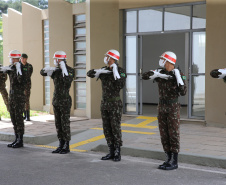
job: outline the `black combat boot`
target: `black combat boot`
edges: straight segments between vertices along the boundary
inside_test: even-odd
[[[69,145],[69,141],[65,141],[65,143],[61,151],[60,150],[60,154],[66,154],[70,152]]]
[[[116,161],[121,161],[120,147],[121,146],[116,146],[115,148],[113,161],[118,162]]]
[[[17,141],[18,137],[18,134],[15,134],[15,139],[12,143],[7,145],[8,147],[12,147]]]
[[[161,165],[159,165],[158,169],[165,169],[166,165],[170,162],[172,157],[172,153],[170,152],[165,152],[166,156],[166,158],[165,162]]]
[[[107,160],[115,158],[114,157],[114,145],[112,144],[113,145],[108,145],[109,151],[109,153],[105,156],[100,159],[102,160]]]
[[[170,162],[165,166],[165,170],[173,170],[178,168],[178,153],[172,153],[172,158]]]
[[[23,135],[18,135],[17,141],[16,141],[14,145],[12,145],[12,148],[18,148],[23,147]]]
[[[51,152],[53,153],[60,153],[65,143],[65,141],[60,139],[59,140],[59,147],[55,150]]]
[[[27,110],[26,113],[26,121],[31,121],[30,118],[30,110]]]

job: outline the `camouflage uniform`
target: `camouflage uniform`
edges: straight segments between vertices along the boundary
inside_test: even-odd
[[[161,139],[164,151],[167,152],[179,153],[180,145],[180,136],[179,132],[180,122],[180,103],[178,102],[178,98],[179,96],[183,96],[185,95],[187,90],[185,82],[185,77],[181,72],[181,75],[185,85],[183,86],[178,87],[176,78],[173,72],[169,72],[164,69],[159,73],[170,75],[174,78],[167,80],[161,78],[157,78],[156,81],[158,83],[159,91],[159,95],[158,116],[159,127]]]
[[[126,74],[123,68],[119,67],[118,68],[118,72],[121,78],[117,80],[115,80],[113,75],[111,74],[100,74],[100,78],[102,82],[102,95],[101,108],[101,112],[103,124],[103,129],[104,133],[108,146],[112,145],[117,146],[122,146],[121,124],[122,108],[122,102],[120,98],[120,90],[124,87],[126,80],[127,75]],[[108,70],[112,70],[108,67],[104,67]]]
[[[33,72],[33,68],[31,64],[27,63],[24,65],[22,65],[22,68],[24,72],[26,81],[25,94],[25,111],[31,110],[30,109],[30,101],[29,103],[30,96],[31,92],[30,94],[31,84],[31,76]]]
[[[8,111],[9,111],[8,98],[8,93],[6,89],[6,83],[5,83],[7,79],[7,74],[0,73],[0,92],[3,98],[3,99]]]
[[[70,111],[72,103],[71,97],[69,94],[70,87],[74,77],[74,69],[66,65],[67,70],[68,72],[68,76],[63,77],[62,72],[63,71],[59,68],[58,67],[56,71],[54,71],[51,77],[53,80],[55,88],[54,91],[52,103],[55,117],[55,124],[57,132],[57,136],[60,140],[69,141],[71,140],[70,125]],[[44,73],[44,70],[40,70],[42,71],[40,72],[42,76],[48,76],[46,75],[48,74]]]
[[[10,65],[10,66],[12,70],[8,70],[6,73],[8,74],[10,81],[9,103],[9,107],[11,119],[12,123],[13,123],[14,129],[15,134],[22,135],[24,134],[24,126],[23,111],[25,102],[25,98],[24,91],[26,85],[26,81],[24,77],[24,73],[22,69],[22,63],[21,65],[21,69],[22,75],[17,75],[16,66],[14,65]]]

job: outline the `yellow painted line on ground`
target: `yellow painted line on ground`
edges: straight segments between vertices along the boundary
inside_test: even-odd
[[[146,126],[148,124],[153,122],[157,120],[157,118],[155,117],[151,118],[153,119],[148,119],[136,125],[139,126]]]
[[[44,145],[36,145],[36,146],[46,148],[55,149],[58,147]],[[72,149],[70,144],[70,149],[71,151],[82,152],[86,152],[86,150]]]
[[[76,147],[84,145],[95,141],[100,140],[106,137],[103,135],[99,135],[101,136],[94,137],[90,139],[83,141],[70,145],[70,148],[76,148]]]
[[[138,116],[140,117],[136,117],[136,119],[156,119],[157,121],[157,117],[153,117],[143,116]]]
[[[127,127],[140,128],[154,129],[158,127],[156,126],[141,126],[132,124],[122,123],[121,126]]]
[[[126,130],[122,130],[122,132],[131,133],[143,134],[152,135],[156,133],[150,132],[144,132],[136,131]],[[100,130],[104,130],[101,128],[92,128],[90,129]]]

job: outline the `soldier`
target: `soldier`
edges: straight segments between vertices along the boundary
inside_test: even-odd
[[[6,89],[6,85],[7,75],[8,74],[0,73],[0,92],[3,98],[3,99],[8,111],[9,111],[8,100],[8,93]],[[0,116],[0,121],[1,119],[1,114]],[[0,67],[2,67],[1,64]]]
[[[25,109],[24,113],[25,117],[24,118],[28,121],[30,121],[30,104],[29,100],[30,98],[31,80],[31,76],[33,72],[33,66],[29,63],[27,61],[28,57],[27,54],[23,53],[21,57],[22,68],[24,72],[26,81],[25,94]]]
[[[10,61],[11,66],[1,67],[0,70],[1,74],[3,72],[8,74],[10,81],[9,103],[9,107],[11,119],[12,123],[13,123],[15,135],[15,139],[12,143],[7,145],[8,147],[17,148],[23,147],[24,124],[23,113],[24,106],[25,100],[24,91],[26,83],[25,79],[24,78],[24,73],[22,69],[21,62],[20,64],[19,60],[21,56],[20,52],[17,50],[13,50],[9,53]]]
[[[104,63],[109,67],[106,66],[100,69],[95,70],[93,69],[87,72],[87,76],[92,78],[96,77],[97,79],[100,78],[102,83],[102,91],[101,112],[103,124],[103,130],[109,149],[109,154],[101,158],[101,160],[107,160],[112,159],[115,161],[121,161],[120,147],[122,146],[121,124],[122,108],[122,102],[120,99],[120,90],[124,87],[127,76],[123,68],[119,67],[118,63],[120,56],[119,52],[115,50],[109,50],[106,54],[104,59]]]
[[[167,157],[165,162],[161,165],[159,165],[159,169],[169,170],[178,169],[178,155],[180,147],[180,137],[179,133],[180,119],[180,104],[177,97],[186,95],[186,86],[185,81],[186,77],[177,69],[175,69],[176,55],[172,52],[168,52],[161,54],[159,64],[162,68],[156,70],[152,70],[143,74],[142,77],[145,80],[151,79],[154,80],[158,83],[159,91],[158,119],[159,124],[159,128],[161,139],[162,145]]]
[[[70,110],[72,103],[71,97],[69,94],[70,87],[74,77],[74,69],[68,66],[66,62],[66,53],[63,51],[56,51],[53,57],[54,59],[54,63],[56,67],[47,67],[43,68],[40,72],[42,76],[50,76],[53,80],[55,88],[54,90],[53,99],[52,103],[55,117],[55,124],[57,132],[57,136],[59,140],[59,147],[51,153],[55,153],[66,154],[70,152],[69,145],[69,141],[71,140],[70,125]]]

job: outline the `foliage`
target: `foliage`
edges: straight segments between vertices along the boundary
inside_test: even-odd
[[[3,118],[10,118],[10,116],[9,112],[8,112],[3,100],[1,93],[0,96],[0,116]],[[30,112],[30,116],[36,116],[47,115],[48,113],[44,111],[39,111],[31,110]]]
[[[48,8],[48,0],[9,0],[5,1],[1,1],[0,4],[0,12],[1,10],[0,14],[3,13],[7,13],[7,9],[10,8],[12,8],[20,12],[22,12],[22,2],[26,2],[30,4],[39,8],[44,9]]]

